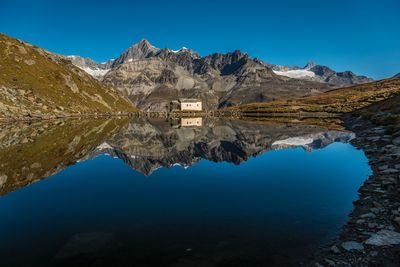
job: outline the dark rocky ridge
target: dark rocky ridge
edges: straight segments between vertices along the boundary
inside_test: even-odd
[[[373,81],[373,80],[365,76],[359,76],[350,71],[338,72],[333,71],[333,70],[326,66],[316,65],[308,69],[313,72],[323,81],[327,83],[333,84],[340,87],[344,86],[348,86],[358,84],[365,83]]]

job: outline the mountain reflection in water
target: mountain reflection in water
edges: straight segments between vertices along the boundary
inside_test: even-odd
[[[319,126],[283,123],[260,123],[198,118],[173,122],[161,120],[133,120],[126,118],[54,121],[2,125],[0,136],[0,210],[4,215],[0,223],[0,255],[9,266],[151,266],[276,266],[297,265],[305,256],[335,233],[344,221],[357,194],[357,189],[370,172],[364,154],[349,145],[335,145],[322,149],[335,142],[346,143],[355,136],[350,132],[325,129]],[[339,200],[328,194],[327,190],[337,195]],[[320,148],[320,154],[308,153]],[[177,165],[188,169],[175,169]]]
[[[77,162],[89,159],[101,154],[107,154],[121,159],[135,170],[147,175],[151,175],[153,171],[162,167],[171,167],[177,165],[188,167],[203,159],[218,162],[224,161],[239,164],[253,156],[271,150],[294,147],[301,147],[308,151],[325,147],[333,142],[347,142],[355,137],[353,133],[344,131],[328,130],[317,126],[298,124],[260,124],[237,121],[211,120],[205,125],[194,123],[192,127],[187,127],[186,120],[177,127],[164,120],[138,120],[130,121],[126,118],[122,119],[76,120],[37,122],[30,124],[23,123],[3,126],[0,138],[0,194],[2,195],[34,182],[50,176]]]

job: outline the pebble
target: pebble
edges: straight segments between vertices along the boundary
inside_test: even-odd
[[[373,257],[374,257],[378,256],[378,252],[377,251],[373,251],[369,254]]]
[[[41,164],[37,162],[33,163],[30,167],[31,168],[40,168],[41,166]]]
[[[4,174],[2,175],[0,175],[0,188],[7,182],[8,176]]]
[[[391,168],[392,169],[387,169],[381,172],[384,174],[395,174],[400,172],[399,170]]]
[[[368,214],[363,214],[359,216],[362,218],[376,218],[376,215],[372,213],[366,213]]]
[[[400,227],[400,217],[396,217],[394,220],[394,222],[398,225],[396,226]]]
[[[382,165],[384,166],[380,166],[378,169],[381,171],[388,169],[390,167],[387,165]]]
[[[380,211],[380,209],[376,208],[372,208],[369,210],[375,214],[379,213]]]
[[[397,137],[393,139],[392,142],[392,143],[396,145],[400,145],[400,137]]]
[[[335,245],[331,247],[330,250],[332,252],[336,254],[339,254],[340,252],[340,251],[337,246],[336,247]]]
[[[336,266],[335,262],[329,259],[325,259],[325,262],[328,263],[329,266]]]

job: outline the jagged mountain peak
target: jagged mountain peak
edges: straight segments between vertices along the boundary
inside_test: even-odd
[[[318,65],[312,60],[308,61],[307,64],[302,68],[307,70],[312,68]]]
[[[142,39],[137,43],[132,46],[133,47],[138,47],[152,49],[157,49],[158,51],[158,48],[157,48],[150,43],[147,39],[144,38]]]
[[[149,57],[153,55],[161,49],[157,48],[150,43],[147,39],[141,39],[139,42],[133,45],[127,49],[115,60],[114,61],[111,67],[115,67],[126,62],[130,62],[136,60],[144,59]]]

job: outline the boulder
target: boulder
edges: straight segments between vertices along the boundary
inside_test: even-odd
[[[381,230],[375,234],[365,241],[365,244],[369,245],[380,246],[387,246],[396,245],[400,244],[400,233],[394,231],[388,230]]]
[[[364,247],[361,243],[354,241],[347,241],[342,243],[342,247],[347,251],[358,250],[363,250],[364,248]]]

